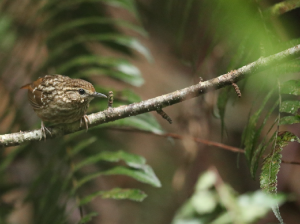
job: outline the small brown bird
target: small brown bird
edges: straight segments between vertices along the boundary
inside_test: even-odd
[[[95,97],[102,97],[107,98],[106,95],[96,92],[94,86],[89,82],[79,79],[72,79],[66,76],[58,75],[47,75],[44,77],[38,79],[32,83],[22,86],[21,89],[28,89],[28,98],[31,105],[36,113],[41,119],[41,129],[43,137],[46,138],[46,131],[50,134],[52,133],[45,127],[44,122],[50,122],[54,124],[71,123],[80,120],[80,127],[84,121],[87,130],[89,121],[86,112],[89,106],[90,101]]]

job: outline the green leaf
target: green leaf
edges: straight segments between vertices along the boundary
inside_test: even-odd
[[[80,56],[73,58],[70,60],[64,63],[62,66],[58,67],[58,73],[65,73],[72,68],[80,66],[85,66],[98,65],[104,67],[108,67],[113,68],[118,66],[119,65],[132,65],[125,59],[112,57],[108,57],[96,55],[80,55]]]
[[[178,27],[177,38],[177,44],[179,47],[182,42],[183,38],[186,33],[186,30],[184,30],[188,27],[187,25],[188,19],[190,15],[191,7],[192,9],[194,0],[187,0],[184,5],[182,9],[183,11],[183,15],[181,21],[181,25],[180,23]]]
[[[270,207],[274,206],[278,204],[282,204],[286,200],[287,196],[283,194],[275,195],[271,195],[261,191],[255,191],[254,193],[246,194],[241,195],[238,199],[238,203],[241,207],[241,216],[243,217],[243,221],[247,223],[253,222],[260,218],[264,217],[269,211]]]
[[[120,200],[127,199],[135,201],[143,201],[147,196],[145,193],[137,189],[128,189],[114,188],[114,189],[107,191],[98,191],[94,193],[87,196],[80,200],[79,204],[82,205],[84,205],[90,202],[97,197],[99,197]]]
[[[214,186],[217,181],[218,176],[217,178],[216,172],[209,170],[204,173],[199,177],[197,182],[195,188],[196,191],[207,190],[212,187]]]
[[[292,142],[296,141],[300,144],[300,139],[292,133],[290,132],[285,131],[278,134],[274,149],[268,155],[264,160],[260,179],[260,183],[261,187],[265,192],[270,193],[276,193],[277,191],[277,175],[279,171],[280,168],[281,158],[282,157],[281,152],[286,145],[290,142]]]
[[[289,116],[281,117],[280,121],[280,125],[287,125],[291,124],[300,123],[300,116],[299,111],[300,105],[300,101],[295,101],[289,100],[291,101],[286,101],[282,102],[282,104],[280,108],[280,112],[282,112],[292,114],[296,116]]]
[[[73,188],[72,194],[80,187],[87,182],[92,180],[100,176],[107,175],[125,175],[133,178],[140,182],[149,184],[155,187],[161,187],[161,184],[159,180],[155,175],[151,167],[146,165],[144,165],[143,170],[139,169],[131,169],[126,167],[120,166],[115,167],[106,171],[102,171],[91,174],[78,181],[78,183],[74,189]]]
[[[78,73],[73,74],[73,77],[78,77],[94,75],[104,75],[115,78],[136,86],[141,86],[144,82],[144,81],[138,68],[134,66],[125,59],[108,57],[91,55],[83,55],[75,58],[65,63],[57,69],[58,73],[62,74],[67,73],[70,69],[78,67],[77,70],[79,70]],[[83,66],[89,69],[79,69]]]
[[[68,32],[79,27],[92,24],[94,25],[105,24],[115,25],[121,27],[128,28],[144,36],[146,36],[147,35],[144,29],[140,26],[135,25],[132,23],[122,20],[110,18],[100,17],[89,17],[87,18],[80,18],[76,20],[70,21],[64,24],[61,24],[58,26],[52,31],[51,32],[47,38],[47,41],[51,41],[51,39],[63,34],[64,32]]]
[[[199,191],[193,194],[193,195],[190,200],[195,210],[199,214],[207,214],[212,213],[215,209],[217,207],[218,203],[217,199],[218,197],[216,193],[208,190],[202,190],[204,191]]]
[[[260,144],[256,147],[256,145],[254,145],[255,148],[252,156],[250,162],[250,172],[252,176],[252,178],[255,178],[255,175],[258,167],[259,161],[262,155],[262,154],[270,142],[270,141],[266,144],[265,145],[267,136],[265,136]],[[269,119],[273,112],[277,107],[279,103],[279,101],[276,101],[273,106],[265,117],[262,123],[258,129],[257,128],[255,135],[257,136],[253,139],[257,142],[258,142],[260,135],[260,134],[265,126],[266,123]],[[268,131],[267,134],[271,131],[274,125],[277,124],[276,120]]]
[[[150,61],[152,61],[152,58],[150,53],[140,42],[133,38],[121,34],[109,33],[105,33],[103,34],[87,34],[80,36],[81,35],[76,36],[72,39],[66,41],[62,43],[56,48],[52,50],[48,58],[48,63],[56,59],[66,51],[67,51],[72,47],[79,44],[83,44],[83,43],[92,41],[107,42],[114,43],[123,46],[131,48],[133,50],[135,50],[143,55]]]
[[[273,206],[272,205],[272,210],[274,214],[280,223],[280,224],[284,224],[284,223],[279,210],[279,206],[277,205]]]
[[[240,215],[241,211],[241,207],[239,206],[237,198],[238,198],[237,192],[235,192],[233,188],[227,184],[222,184],[219,186],[217,186],[217,191],[219,195],[220,199],[220,201],[232,215],[231,220],[232,218],[232,223],[244,223],[242,222],[242,218]]]
[[[149,62],[153,62],[153,59],[151,54],[149,50],[136,39],[132,38],[127,41],[128,40],[124,40],[127,42],[124,43],[126,47],[126,44],[128,44],[128,46],[134,50],[135,50],[144,56]]]
[[[261,131],[270,115],[271,115],[272,110],[274,110],[274,109],[278,103],[278,102],[275,103],[272,108],[269,112],[267,116],[264,120],[261,126],[257,129],[258,121],[266,104],[272,95],[274,90],[268,93],[268,94],[264,99],[260,107],[250,118],[248,124],[245,129],[243,135],[243,143],[245,146],[245,151],[246,157],[250,165],[252,163],[253,155],[254,154],[258,139],[259,139]]]
[[[300,80],[290,80],[286,82],[285,81],[282,85],[281,83],[281,94],[298,95],[300,95]]]
[[[92,220],[93,217],[98,216],[98,213],[96,212],[92,212],[88,214],[83,216],[79,222],[77,223],[80,224],[84,224]]]
[[[89,3],[87,2],[94,3],[98,3],[102,2],[114,7],[119,7],[127,10],[133,14],[138,20],[138,15],[135,3],[133,0],[78,0],[66,1],[62,2],[53,0],[52,1],[48,1],[40,11],[40,13],[50,9],[48,8],[54,8],[55,10],[50,11],[51,13],[46,20],[46,21],[51,20],[57,16],[57,14],[58,14],[73,7],[82,3]],[[59,4],[59,7],[54,7],[57,4]]]
[[[138,17],[138,13],[136,8],[135,1],[133,0],[98,0],[104,2],[109,5],[116,7],[120,7],[125,9],[132,13],[132,14],[136,16],[137,19]]]
[[[130,167],[117,166],[111,169],[90,174],[79,180],[78,179],[78,183],[73,190],[72,194],[80,187],[87,182],[104,175],[125,175],[133,178],[141,182],[149,184],[155,187],[161,187],[161,184],[159,180],[156,176],[151,167],[146,164],[146,160],[143,157],[133,154],[122,151],[116,152],[102,152],[97,155],[90,157],[78,164],[74,166],[73,173],[85,166],[88,165],[94,164],[100,161],[117,162],[122,160]],[[71,174],[70,176],[66,179],[71,179]]]
[[[123,66],[119,66],[114,68],[109,68],[91,67],[87,69],[83,70],[81,70],[76,74],[73,75],[78,76],[82,76],[99,75],[103,75],[117,79],[128,83],[134,86],[141,86],[144,82],[144,80],[140,74],[140,71],[135,67],[131,65],[127,65]]]
[[[118,161],[122,160],[128,165],[131,167],[135,168],[141,165],[141,166],[146,164],[146,162],[145,158],[142,157],[135,154],[133,154],[123,151],[112,152],[104,151],[85,160],[84,160],[76,165],[73,169],[74,173],[75,172],[84,166],[88,165],[93,164],[100,161],[116,162],[120,162]]]
[[[286,101],[282,102],[280,109],[280,112],[283,112],[292,114],[296,115],[298,114],[298,110],[300,107],[300,101],[296,100],[298,101]]]
[[[227,87],[222,89],[221,89],[218,96],[217,107],[218,105],[219,114],[221,121],[221,134],[223,140],[223,135],[225,128],[225,120],[224,122],[226,106],[229,98],[230,89],[233,87]]]
[[[296,73],[298,73],[300,70],[300,65],[298,60],[294,60],[296,61],[287,61],[286,63],[282,64],[276,66],[276,73],[279,74]],[[290,47],[296,46],[294,45]],[[286,50],[288,48],[287,46]]]
[[[255,150],[254,155],[253,155],[250,167],[250,171],[252,178],[256,179],[255,178],[259,163],[259,161],[267,147],[274,141],[276,135],[276,131],[273,135],[269,140],[267,143],[267,140],[268,134],[272,129],[275,124],[277,124],[277,122],[275,121],[269,130],[267,134],[260,143]]]
[[[117,120],[112,122],[103,124],[97,128],[101,128],[109,126],[123,126],[136,128],[142,130],[149,131],[160,134],[164,133],[161,127],[155,118],[151,114],[147,113],[148,114],[143,114],[126,118],[124,119]]]
[[[288,125],[298,123],[300,123],[300,116],[284,116],[286,117],[282,117],[280,120],[280,125]]]
[[[102,172],[103,175],[126,175],[135,179],[141,182],[150,184],[151,185],[155,187],[161,187],[161,184],[157,177],[155,175],[151,167],[146,165],[142,166],[144,167],[140,166],[139,169],[137,166],[137,169],[131,169],[126,167],[120,166],[115,167],[109,170],[105,171]]]
[[[241,195],[237,198],[237,202],[239,207],[238,214],[237,214],[240,218],[241,222],[238,223],[252,223],[256,221],[260,218],[262,218],[269,212],[271,207],[276,205],[285,202],[287,198],[285,194],[271,195],[261,191],[256,191],[254,192]],[[232,223],[232,212],[225,212],[212,222],[209,224],[225,224]]]

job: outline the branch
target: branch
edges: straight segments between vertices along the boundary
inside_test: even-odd
[[[188,139],[195,142],[204,144],[205,145],[217,147],[222,149],[237,153],[245,153],[245,150],[240,148],[235,147],[220,143],[199,138],[191,136],[185,136],[174,133],[156,133],[149,131],[134,129],[120,128],[116,128],[110,127],[107,129],[111,130],[128,132],[132,132],[148,134],[160,137],[170,137],[176,139],[182,140],[184,139]],[[286,164],[296,165],[300,165],[300,162],[295,161],[291,161],[281,160],[281,163]]]
[[[227,150],[233,152],[240,153],[244,153],[246,152],[242,149],[224,144],[199,138],[191,136],[181,135],[174,133],[157,133],[149,131],[141,130],[137,129],[119,128],[110,127],[107,129],[111,130],[128,132],[132,132],[148,134],[160,137],[170,137],[176,139],[182,140],[187,139],[195,142],[204,144],[210,146],[212,146]]]
[[[300,162],[294,161],[290,161],[282,160],[281,163],[293,165],[300,165]]]
[[[286,0],[286,1],[278,3],[273,6],[266,11],[266,14],[270,16],[278,16],[283,14],[287,12],[295,9],[299,7],[300,7],[300,1],[298,0]]]
[[[294,59],[300,56],[300,44],[284,51],[268,57],[260,59],[247,65],[223,75],[191,86],[171,93],[137,103],[122,106],[115,108],[109,108],[104,111],[88,115],[88,119],[90,123],[89,127],[93,127],[97,125],[140,114],[160,110],[165,107],[193,98],[212,90],[218,89],[236,82],[258,72],[262,71],[273,65],[277,65],[285,62],[289,59]],[[19,145],[26,142],[39,141],[42,135],[40,128],[39,130],[30,131],[14,133],[10,134],[0,135],[0,145],[5,147]],[[55,138],[82,130],[84,130],[84,127],[80,128],[79,121],[71,124],[63,124],[54,126],[49,128],[52,134],[52,135],[47,134],[47,139]]]

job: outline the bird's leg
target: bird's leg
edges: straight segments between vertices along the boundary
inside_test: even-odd
[[[86,131],[88,131],[88,124],[90,123],[89,119],[87,115],[84,115],[80,120],[80,126],[81,128],[83,121],[85,123]]]
[[[47,129],[43,122],[42,120],[41,123],[41,129],[42,135],[40,139],[41,140],[43,136],[45,140],[46,138],[46,131],[51,135],[52,135],[48,128]]]

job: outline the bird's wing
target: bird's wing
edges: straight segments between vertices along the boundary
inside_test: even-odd
[[[43,79],[44,78],[39,78],[39,79],[32,83],[22,86],[21,89],[28,89],[28,97],[29,101],[33,108],[34,109],[40,109],[43,105],[42,100],[41,102],[42,92],[39,88],[38,90],[38,86],[42,83]]]

